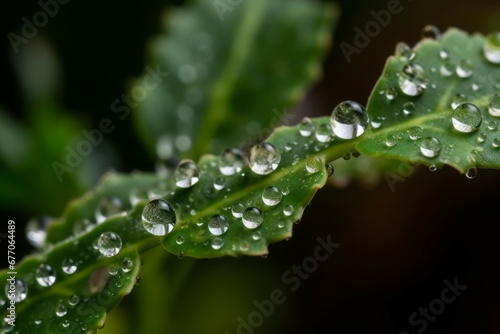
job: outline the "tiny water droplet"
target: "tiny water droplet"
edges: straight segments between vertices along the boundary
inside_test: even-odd
[[[56,280],[56,276],[55,271],[50,265],[42,264],[37,268],[35,277],[39,285],[40,285],[44,287],[48,287],[54,284]]]
[[[252,239],[256,241],[260,240],[262,237],[262,233],[259,231],[257,231],[252,234]]]
[[[345,101],[337,105],[334,109],[331,116],[331,124],[334,134],[338,137],[344,139],[350,139],[358,137],[363,134],[369,123],[369,117],[364,106],[354,101]]]
[[[76,306],[79,303],[80,299],[77,295],[73,295],[68,298],[68,304],[72,306]]]
[[[174,208],[168,201],[161,199],[156,199],[149,202],[144,208],[142,214],[142,222],[145,229],[150,233],[157,236],[163,236],[169,233],[173,229],[175,225],[177,220],[176,213]]]
[[[213,239],[211,243],[211,247],[215,250],[218,250],[223,247],[224,243],[224,242],[221,238],[217,237]]]
[[[376,129],[380,128],[381,124],[382,126],[382,122],[384,119],[384,117],[380,116],[375,116],[371,121],[371,126]]]
[[[67,313],[67,309],[62,303],[62,301],[60,301],[56,307],[56,308],[55,312],[58,317],[62,317],[66,315]]]
[[[396,146],[396,145],[398,141],[397,137],[394,135],[390,135],[386,137],[385,141],[385,145],[390,148]]]
[[[307,137],[311,136],[314,131],[315,131],[315,127],[310,118],[308,117],[304,117],[299,124],[299,132],[303,137]]]
[[[274,206],[280,203],[281,200],[283,195],[282,194],[279,189],[275,186],[269,186],[264,189],[264,190],[262,194],[262,199],[264,203],[265,204],[269,206]]]
[[[397,93],[395,89],[391,88],[386,88],[384,92],[386,99],[390,101],[394,100],[397,96]]]
[[[271,173],[276,170],[281,160],[281,156],[280,152],[276,149],[274,145],[266,142],[263,142],[252,147],[249,153],[249,164],[252,171],[257,174],[262,175],[267,175]]]
[[[261,225],[264,219],[262,213],[258,208],[254,207],[250,207],[244,210],[242,217],[242,221],[245,227],[252,229],[256,228]]]
[[[488,110],[490,115],[494,117],[500,117],[500,91],[497,91],[493,96],[490,101]]]
[[[322,143],[326,143],[330,141],[332,138],[333,132],[330,124],[324,124],[326,123],[319,125],[315,133],[315,136],[318,141]]]
[[[42,321],[41,319],[37,319],[34,321],[35,325],[39,325],[43,322]]]
[[[306,170],[310,173],[315,173],[319,171],[323,168],[324,165],[320,158],[316,156],[307,156],[306,159],[305,164]]]
[[[51,218],[47,216],[43,216],[41,217],[33,218],[29,220],[26,226],[26,236],[28,241],[32,246],[36,248],[42,248],[45,244],[47,229],[48,225],[50,224]]]
[[[63,328],[66,328],[70,326],[70,324],[69,320],[65,319],[67,320],[63,320],[62,324],[61,322]]]
[[[287,143],[285,146],[285,151],[289,152],[290,151],[291,151],[293,147],[292,143]],[[316,135],[317,137],[317,134]]]
[[[486,123],[487,127],[488,130],[492,131],[496,131],[498,128],[498,122],[495,120],[491,120]]]
[[[412,48],[407,44],[403,42],[399,42],[396,46],[396,55],[397,55],[407,61],[408,61],[412,60],[415,56],[415,54]]]
[[[496,64],[500,64],[500,32],[495,32],[486,36],[486,38],[485,42],[483,46],[483,51],[486,58],[486,59],[492,63]]]
[[[441,64],[440,68],[440,72],[443,77],[449,77],[453,75],[455,68],[454,64],[448,60],[446,60]]]
[[[421,38],[424,39],[431,39],[435,40],[439,39],[441,35],[441,31],[434,25],[426,25],[422,30],[421,34]]]
[[[122,271],[125,273],[126,273],[130,272],[133,268],[133,262],[132,260],[128,258],[124,258],[122,261],[121,266]]]
[[[456,68],[456,72],[459,77],[462,78],[468,78],[472,76],[473,74],[473,66],[472,62],[468,59],[462,59],[458,64]]]
[[[214,235],[220,235],[224,233],[228,230],[229,226],[229,223],[226,217],[222,215],[218,214],[211,217],[208,223],[208,228],[210,232]]]
[[[198,167],[195,162],[189,159],[183,159],[177,166],[174,173],[174,177],[177,187],[184,188],[188,188],[194,185],[198,182],[200,172]]]
[[[492,141],[492,147],[496,149],[500,147],[500,138],[494,138]]]
[[[98,244],[97,244],[99,252],[106,257],[110,257],[114,256],[118,254],[122,246],[122,242],[120,236],[113,232],[105,232],[100,235],[98,240]]]
[[[406,102],[403,106],[403,113],[406,115],[412,115],[415,110],[415,104],[412,102]]]
[[[467,102],[467,98],[465,94],[459,93],[458,93],[452,98],[451,105],[452,109],[454,109],[458,107],[459,105]]]
[[[182,245],[184,242],[184,238],[181,236],[180,236],[176,239],[176,243],[179,245]]]
[[[77,269],[77,265],[75,261],[73,259],[69,258],[62,261],[62,268],[63,272],[70,275],[71,274],[75,273]]]
[[[113,265],[108,268],[108,273],[113,276],[117,275],[119,270],[119,268],[115,265]]]
[[[225,150],[221,153],[219,169],[222,174],[229,176],[241,172],[242,169],[245,163],[245,158],[243,153],[238,149],[234,148],[230,148]]]
[[[292,205],[286,205],[283,210],[284,215],[287,216],[291,216],[293,213],[294,209]]]
[[[484,133],[480,133],[477,138],[476,140],[478,144],[484,143],[487,138],[486,134]]]
[[[463,103],[456,107],[453,113],[452,118],[452,123],[454,128],[458,131],[464,133],[468,133],[476,131],[479,127],[482,121],[481,111],[474,104],[468,103]]]
[[[403,67],[401,72],[399,76],[399,86],[403,93],[409,96],[416,96],[420,95],[427,89],[428,81],[426,72],[424,68],[420,65],[416,63],[408,63]]]
[[[226,181],[226,179],[222,177],[218,177],[214,182],[214,187],[216,190],[220,190],[224,189]]]
[[[231,211],[232,211],[232,215],[236,218],[241,218],[243,214],[244,208],[243,204],[239,203],[237,203],[233,205]]]
[[[437,170],[437,166],[435,165],[430,165],[429,168],[430,171],[433,172]]]
[[[420,149],[422,154],[427,157],[429,158],[433,158],[439,155],[441,151],[442,147],[442,145],[438,138],[432,137],[428,137],[424,139],[423,139],[420,145]]]
[[[472,167],[467,170],[465,174],[468,179],[472,179],[476,177],[478,173],[478,171],[476,167]]]
[[[28,290],[27,286],[24,281],[16,277],[14,281],[13,285],[11,285],[12,281],[11,279],[8,280],[4,290],[6,296],[9,300],[14,301],[18,303],[22,301],[26,298],[28,294]],[[13,287],[14,291],[10,289]]]
[[[329,164],[326,164],[325,166],[327,173],[328,177],[331,177],[334,173],[334,169],[333,165]]]
[[[281,192],[283,196],[285,196],[289,194],[290,192],[290,190],[288,186],[286,186],[282,188]]]

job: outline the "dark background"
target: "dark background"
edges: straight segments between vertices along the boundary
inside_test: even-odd
[[[433,172],[421,167],[392,190],[384,179],[370,187],[354,182],[343,188],[328,187],[321,189],[306,211],[301,224],[295,226],[293,239],[271,245],[267,259],[228,259],[199,261],[195,272],[209,271],[211,266],[261,265],[274,268],[273,285],[285,291],[288,287],[279,282],[281,274],[310,255],[316,246],[316,238],[329,236],[342,246],[295,292],[287,294],[287,306],[278,307],[273,317],[283,319],[279,332],[300,333],[398,333],[404,330],[417,334],[408,322],[408,316],[440,296],[445,279],[467,285],[466,291],[427,327],[424,333],[500,333],[500,281],[498,236],[500,175],[499,171],[481,170],[475,179],[471,180],[448,167]],[[181,5],[182,1],[153,0],[88,2],[72,0],[41,31],[53,47],[63,65],[64,85],[61,102],[69,112],[77,114],[94,126],[109,110],[110,103],[126,90],[127,80],[141,73],[145,63],[145,46],[149,37],[157,33],[160,14],[167,4]],[[349,99],[365,103],[394,46],[401,40],[413,45],[419,40],[422,28],[432,23],[442,30],[452,26],[471,32],[488,32],[500,29],[500,4],[496,1],[477,0],[473,1],[400,1],[404,8],[360,54],[353,54],[351,63],[347,63],[339,47],[340,42],[354,43],[354,27],[362,28],[371,20],[370,11],[386,9],[388,1],[335,1],[341,7],[341,15],[333,36],[333,45],[324,64],[324,78],[312,87],[307,99],[295,110],[299,115],[319,116],[328,115],[337,103]],[[11,47],[6,36],[9,31],[20,32],[21,18],[40,10],[35,1],[0,0],[0,105],[22,122],[25,108],[18,81],[11,64]],[[146,171],[154,169],[154,161],[137,143],[132,125],[124,123],[109,138],[120,160],[108,167],[127,172],[137,169]],[[0,204],[3,222],[14,218],[18,224],[18,241],[22,243],[23,222],[43,212],[27,212]],[[263,289],[254,299],[268,298],[270,290]],[[24,242],[17,251],[30,252],[30,247]],[[261,327],[254,333],[267,333]],[[251,304],[251,299],[240,302]]]

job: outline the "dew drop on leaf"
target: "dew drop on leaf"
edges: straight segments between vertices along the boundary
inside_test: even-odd
[[[174,173],[174,177],[177,187],[184,188],[188,188],[194,185],[198,182],[200,172],[198,167],[195,162],[189,159],[182,159],[177,166]]]
[[[221,238],[217,237],[213,239],[211,243],[211,247],[215,250],[218,250],[223,247],[224,243],[224,242]]]
[[[335,135],[340,138],[345,139],[350,139],[358,137],[363,134],[369,123],[369,117],[364,106],[354,101],[344,101],[337,105],[334,109],[331,116],[331,126]]]
[[[231,209],[232,215],[236,218],[241,218],[243,214],[244,210],[244,208],[243,204],[239,203],[237,203],[233,205]]]
[[[264,189],[264,190],[262,194],[262,199],[264,203],[265,204],[269,206],[274,206],[280,203],[281,200],[283,195],[282,194],[279,189],[275,186],[269,186]]]
[[[262,237],[262,233],[259,231],[257,231],[252,234],[252,239],[256,241],[260,240]]]
[[[384,94],[387,100],[390,101],[394,100],[397,96],[397,93],[395,89],[391,88],[387,88],[386,90],[385,88]]]
[[[412,102],[406,102],[403,106],[403,113],[406,115],[412,115],[415,110],[415,104]]]
[[[14,281],[13,288],[14,286],[14,291],[10,291],[12,281],[10,279],[8,280],[4,290],[6,295],[9,300],[14,301],[18,303],[22,301],[27,297],[28,293],[28,289],[26,283],[22,280],[16,277],[15,279],[14,277]]]
[[[99,236],[97,246],[100,253],[106,257],[112,257],[118,254],[121,249],[122,245],[122,241],[119,235],[113,232],[104,232]]]
[[[80,299],[77,295],[73,295],[68,298],[68,304],[72,306],[76,306],[79,303]]]
[[[497,91],[493,96],[490,101],[488,110],[490,115],[494,117],[500,117],[500,91]]]
[[[254,207],[250,207],[244,210],[242,217],[242,221],[245,227],[252,229],[256,228],[261,225],[264,219],[262,213],[258,208]]]
[[[292,205],[286,205],[283,210],[284,215],[287,216],[291,216],[293,213],[294,209]]]
[[[476,167],[472,167],[467,170],[465,174],[468,179],[472,179],[476,177],[478,173],[478,171]]]
[[[331,177],[334,173],[334,169],[333,165],[329,164],[326,164],[325,166],[327,173],[328,177]]]
[[[241,172],[245,162],[244,154],[238,149],[234,148],[230,148],[225,150],[221,153],[219,169],[222,174],[229,176]]]
[[[308,173],[315,173],[322,169],[324,165],[323,164],[320,158],[316,156],[308,156],[307,158],[306,156],[305,167]]]
[[[222,177],[219,177],[215,179],[214,183],[214,187],[216,190],[220,190],[224,189],[226,181],[226,179]]]
[[[495,32],[486,36],[486,39],[483,48],[484,54],[487,60],[495,64],[500,64],[500,32]]]
[[[444,60],[447,59],[448,59],[449,55],[448,51],[445,49],[441,49],[443,50],[440,50],[439,54],[440,58]]]
[[[496,138],[492,140],[492,147],[496,149],[500,147],[500,138]]]
[[[122,261],[121,266],[122,271],[125,273],[126,273],[130,272],[133,268],[133,262],[132,260],[128,258],[124,258]]]
[[[176,243],[179,245],[182,245],[183,244],[185,240],[184,241],[184,237],[180,236],[176,239]]]
[[[449,77],[453,75],[455,68],[454,64],[449,61],[450,60],[446,60],[441,64],[440,68],[440,72],[443,77]]]
[[[45,243],[46,238],[47,228],[52,218],[45,216],[39,217],[31,218],[28,222],[26,226],[26,236],[28,241],[33,247],[38,248],[43,247]]]
[[[252,147],[249,153],[249,164],[252,171],[257,174],[262,175],[267,175],[271,173],[276,170],[281,160],[281,155],[274,145],[266,142],[263,142]]]
[[[326,143],[330,141],[332,137],[333,134],[331,126],[328,124],[323,124],[319,125],[315,133],[315,136],[318,141],[322,143]]]
[[[56,308],[55,312],[58,317],[62,317],[66,315],[67,313],[67,308],[62,303],[62,301],[60,301],[56,307]]]
[[[484,133],[480,133],[476,139],[476,141],[479,145],[480,144],[484,143],[487,138],[487,135]]]
[[[51,286],[55,283],[56,279],[56,274],[54,269],[49,265],[45,264],[42,264],[37,268],[35,276],[37,281],[39,285],[43,287],[47,287]]]
[[[491,120],[486,123],[487,127],[488,130],[492,131],[496,131],[498,128],[498,122],[495,120]]]
[[[149,202],[144,208],[142,214],[142,222],[145,229],[150,233],[157,236],[163,236],[169,233],[173,229],[175,225],[177,220],[176,213],[174,208],[168,201],[161,199],[156,199]]]
[[[428,80],[426,72],[424,68],[420,65],[416,63],[408,63],[403,67],[399,77],[398,83],[400,88],[403,93],[409,96],[417,96],[422,94],[427,88],[428,84]]]
[[[385,145],[389,148],[396,146],[397,142],[398,142],[398,138],[394,135],[388,135],[385,140]]]
[[[441,34],[440,30],[434,25],[426,25],[422,30],[421,34],[421,38],[424,39],[430,39],[437,40],[439,37],[440,39]]]
[[[70,275],[71,274],[75,273],[77,269],[77,265],[75,261],[73,259],[69,258],[68,258],[62,261],[62,268],[63,272]]]
[[[471,61],[467,59],[462,59],[458,64],[456,68],[456,72],[459,77],[462,78],[468,78],[472,76],[473,74],[473,65]]]
[[[309,117],[304,117],[299,124],[299,133],[304,137],[310,137],[315,130],[315,126],[314,125]]]
[[[424,139],[423,139],[420,145],[420,150],[423,155],[429,158],[433,158],[439,155],[441,151],[442,147],[442,145],[438,138],[432,137],[428,137]]]
[[[469,103],[463,103],[456,107],[453,113],[452,118],[452,123],[454,128],[458,131],[464,133],[468,133],[476,131],[479,127],[482,121],[481,113],[477,106],[473,104]]]
[[[399,42],[396,46],[396,55],[407,61],[408,61],[412,60],[415,56],[415,54],[412,48],[407,44],[403,42]]]
[[[226,217],[222,215],[218,214],[211,217],[208,223],[208,228],[210,232],[214,235],[220,235],[224,233],[228,230],[229,226],[229,223]]]

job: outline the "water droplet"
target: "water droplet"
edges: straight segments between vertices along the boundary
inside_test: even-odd
[[[423,139],[420,146],[421,153],[425,156],[429,158],[433,158],[439,155],[441,151],[442,147],[442,145],[438,138],[432,137],[428,137],[424,139]]]
[[[95,211],[95,217],[98,224],[103,222],[110,217],[114,215],[121,214],[124,209],[123,203],[119,197],[113,197],[109,198],[105,197],[100,200],[98,205]]]
[[[442,49],[439,53],[440,58],[444,60],[447,59],[448,59],[449,55],[448,51],[446,49]]]
[[[14,278],[13,282],[11,279],[8,280],[4,290],[6,295],[8,299],[12,301],[13,300],[17,303],[21,302],[22,301],[27,297],[28,291],[27,285],[26,285],[24,281],[18,278]],[[13,283],[12,285],[10,284]]]
[[[301,121],[299,125],[299,132],[303,137],[307,137],[311,136],[314,131],[315,131],[315,127],[310,118],[306,117],[304,117]]]
[[[468,78],[472,76],[473,74],[473,65],[471,61],[467,59],[462,59],[459,63],[456,68],[456,72],[459,77],[462,78]]]
[[[454,64],[449,61],[450,60],[446,60],[441,64],[440,68],[440,72],[443,77],[449,77],[453,75],[455,68]]]
[[[407,61],[408,61],[412,60],[415,56],[415,54],[412,48],[407,44],[403,42],[399,42],[396,46],[396,54],[400,57]]]
[[[452,109],[456,109],[459,105],[467,102],[467,98],[465,94],[459,93],[458,93],[452,98],[451,105]]]
[[[435,165],[430,165],[429,168],[430,171],[433,172],[437,170],[437,166]]]
[[[266,187],[262,194],[262,199],[264,203],[265,204],[269,206],[274,206],[280,203],[281,200],[283,195],[282,194],[279,189],[275,186],[270,186]]]
[[[468,179],[472,179],[476,177],[478,173],[477,168],[473,167],[467,170],[465,174]]]
[[[315,173],[322,169],[324,165],[319,157],[315,156],[307,156],[306,159],[305,164],[306,170],[310,173]]]
[[[242,169],[245,163],[245,159],[243,153],[239,150],[235,148],[230,148],[225,150],[221,153],[219,169],[222,174],[230,176],[235,174],[241,172]]]
[[[468,103],[464,103],[456,107],[453,113],[452,118],[452,123],[454,128],[460,132],[464,133],[468,133],[476,131],[482,122],[482,118],[480,110],[474,104]]]
[[[319,142],[324,143],[328,143],[331,139],[333,134],[332,129],[330,124],[322,124],[320,125],[319,125],[315,133],[316,138]]]
[[[62,301],[60,301],[56,307],[56,311],[55,312],[58,317],[62,317],[66,315],[67,313],[67,309],[62,303]]]
[[[70,275],[71,274],[75,273],[77,269],[77,265],[75,261],[73,259],[69,258],[62,261],[62,268],[63,272]]]
[[[416,63],[409,63],[404,66],[399,76],[399,86],[403,93],[409,96],[417,96],[422,94],[427,88],[428,82],[427,75],[424,68],[420,65]]]
[[[291,151],[293,147],[292,143],[287,143],[285,146],[285,151],[289,152],[290,151]],[[316,135],[317,137],[317,134]]]
[[[248,242],[244,241],[242,241],[239,246],[240,251],[245,252],[249,250],[249,246]]]
[[[224,243],[224,242],[221,238],[217,237],[212,240],[211,246],[214,250],[218,250],[223,247]]]
[[[249,153],[249,164],[252,171],[257,174],[262,175],[267,175],[271,173],[276,170],[281,160],[281,154],[271,143],[263,142],[252,147]]]
[[[384,90],[384,94],[387,100],[390,101],[394,100],[397,97],[397,93],[395,89],[391,88],[388,88]]]
[[[34,321],[35,325],[39,325],[43,322],[42,321],[41,319],[37,319]]]
[[[126,273],[130,272],[133,268],[133,262],[132,260],[128,258],[124,258],[121,264],[121,268],[124,273]]]
[[[113,265],[108,268],[108,273],[113,276],[117,275],[119,270],[119,268],[115,265]]]
[[[436,40],[440,38],[441,34],[440,30],[434,25],[426,25],[422,30],[421,34],[421,38],[424,39],[431,39]]]
[[[211,233],[215,235],[220,235],[224,233],[228,230],[229,226],[229,223],[226,217],[222,215],[218,214],[210,218],[209,222],[208,223],[208,228],[210,232]]]
[[[385,141],[385,145],[390,148],[395,146],[397,144],[398,140],[396,136],[394,135],[390,135],[386,137]]]
[[[90,220],[86,219],[80,219],[75,222],[73,226],[73,233],[76,235],[78,235],[86,232],[91,230],[93,226],[92,222]]]
[[[281,192],[283,196],[285,196],[289,194],[290,192],[290,190],[288,186],[286,186],[282,188]]]
[[[176,223],[177,219],[175,210],[173,206],[167,201],[162,199],[156,199],[149,202],[144,208],[142,214],[142,222],[145,229],[150,233],[157,236],[163,236],[170,232],[174,227]]]
[[[106,232],[101,234],[98,240],[98,244],[97,244],[99,252],[106,257],[110,257],[114,256],[118,254],[122,246],[122,242],[120,236],[113,232]]]
[[[50,217],[44,216],[37,218],[33,218],[29,220],[26,226],[26,236],[28,241],[32,246],[36,248],[40,248],[44,246],[46,238],[46,230],[51,220]]]
[[[500,91],[497,91],[493,96],[490,101],[488,110],[490,115],[496,117],[500,117]]]
[[[486,134],[484,133],[480,133],[477,138],[476,140],[478,144],[484,143],[487,138]]]
[[[493,120],[486,122],[487,128],[488,130],[492,131],[496,131],[498,128],[498,122],[494,120]]]
[[[183,237],[181,236],[180,236],[176,239],[176,243],[179,245],[182,245],[184,242],[185,241]]]
[[[194,161],[187,159],[183,159],[177,166],[175,170],[174,175],[175,181],[177,186],[181,188],[188,188],[192,186],[198,182],[199,178],[199,174],[200,172],[198,167]]]
[[[214,187],[216,190],[220,190],[224,189],[226,181],[226,179],[222,177],[218,177],[214,182]]]
[[[293,213],[294,209],[292,205],[286,205],[283,210],[284,215],[287,216],[291,216]]]
[[[257,208],[253,207],[250,207],[244,210],[242,217],[242,221],[246,228],[252,229],[256,228],[261,225],[264,219],[264,218],[261,211]]]
[[[496,138],[492,140],[492,147],[495,148],[495,149],[500,147],[500,138]]]
[[[252,239],[256,241],[260,240],[262,237],[262,233],[259,231],[257,231],[252,234]]]
[[[340,138],[345,139],[350,139],[358,137],[363,134],[369,123],[369,117],[364,106],[354,101],[345,101],[337,105],[334,109],[331,116],[331,124],[334,134]]]
[[[382,124],[383,119],[384,121],[384,117],[380,116],[375,116],[371,121],[371,126],[376,129],[378,129]]]
[[[62,324],[61,322],[63,328],[66,328],[70,326],[70,324],[69,320],[63,320]]]
[[[50,265],[42,264],[37,268],[35,276],[38,283],[40,285],[44,287],[48,287],[54,284],[56,280],[56,276],[55,271]]]
[[[243,214],[244,208],[243,204],[239,203],[237,203],[233,205],[231,210],[234,217],[237,218],[241,218]]]
[[[328,177],[331,177],[334,173],[334,169],[333,165],[329,164],[326,164],[325,166],[327,173]]]
[[[79,303],[80,299],[77,295],[73,295],[68,298],[68,304],[72,306],[76,306]]]
[[[406,115],[412,115],[415,110],[415,104],[412,102],[406,102],[403,106],[403,113]]]
[[[486,36],[486,39],[483,48],[484,54],[487,60],[495,64],[500,64],[500,32],[495,32]]]

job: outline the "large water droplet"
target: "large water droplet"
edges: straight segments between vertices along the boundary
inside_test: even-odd
[[[307,137],[311,136],[314,131],[315,131],[315,127],[310,118],[306,117],[304,117],[300,123],[299,126],[299,132],[303,137]]]
[[[468,78],[472,76],[473,74],[473,66],[472,62],[468,59],[464,59],[459,62],[459,63],[456,68],[456,72],[459,77],[462,78]]]
[[[98,239],[97,247],[100,253],[106,257],[112,257],[118,254],[122,246],[122,241],[119,235],[113,232],[103,232]]]
[[[500,32],[495,32],[486,36],[486,39],[483,48],[484,54],[487,60],[495,64],[500,64]]]
[[[404,66],[399,76],[399,81],[398,79],[399,86],[403,93],[409,96],[416,96],[420,95],[427,89],[428,81],[427,75],[425,69],[420,65],[416,63],[409,63]]]
[[[460,132],[464,133],[468,133],[476,131],[479,127],[482,121],[481,111],[474,104],[468,103],[464,103],[456,107],[453,113],[452,118],[452,123],[454,128]]]
[[[490,115],[496,117],[500,117],[500,91],[497,91],[493,96],[490,101],[488,110]]]
[[[234,217],[237,218],[241,218],[243,214],[244,210],[244,208],[243,204],[239,203],[237,203],[233,205],[231,210]]]
[[[242,221],[246,228],[252,229],[256,228],[261,225],[264,219],[264,218],[261,211],[257,208],[253,207],[250,207],[244,210],[242,217]]]
[[[56,276],[55,271],[50,265],[42,264],[37,268],[35,276],[38,283],[39,284],[44,287],[48,287],[54,284],[56,280]]]
[[[315,173],[322,169],[324,165],[323,164],[320,158],[316,156],[307,156],[306,159],[305,164],[306,170],[310,173]]]
[[[433,158],[439,155],[441,151],[442,147],[442,145],[438,138],[432,137],[428,137],[424,139],[423,139],[420,146],[421,153],[425,156],[429,158]]]
[[[283,195],[282,194],[279,189],[275,186],[270,186],[266,187],[262,194],[262,199],[264,203],[265,204],[269,206],[274,206],[280,203],[281,200]]]
[[[224,150],[221,154],[219,169],[222,174],[227,175],[233,175],[240,172],[244,166],[245,160],[243,153],[239,150],[234,148]]]
[[[276,170],[281,160],[281,154],[271,143],[263,142],[252,147],[249,153],[249,164],[252,171],[257,174],[262,175],[267,175],[271,173]]]
[[[6,295],[9,300],[14,301],[18,303],[22,301],[27,297],[28,291],[27,285],[26,285],[24,281],[18,278],[9,278],[6,285],[4,290]]]
[[[38,248],[43,247],[45,243],[47,230],[46,230],[51,220],[50,217],[44,216],[41,217],[33,218],[29,220],[26,226],[26,236],[28,241],[33,247]]]
[[[96,208],[95,213],[95,217],[98,224],[103,222],[110,217],[117,214],[121,214],[124,209],[123,203],[120,198],[116,197],[103,197],[99,202]]]
[[[156,199],[149,202],[144,208],[142,214],[142,222],[145,229],[150,233],[157,236],[163,236],[170,232],[174,227],[176,223],[177,219],[175,210],[173,206],[167,201],[162,199]]]
[[[63,272],[67,274],[71,274],[75,273],[77,269],[77,265],[75,261],[73,259],[69,258],[62,261],[62,268]]]
[[[215,235],[220,235],[224,233],[228,230],[229,226],[229,223],[226,217],[222,215],[218,214],[210,218],[209,222],[208,223],[208,228],[210,232],[211,233]]]
[[[181,188],[188,188],[192,186],[198,182],[199,178],[199,174],[200,172],[198,167],[195,162],[189,159],[183,159],[177,166],[174,173],[174,178],[177,186]]]
[[[344,101],[337,105],[334,109],[331,116],[331,124],[334,134],[338,137],[344,139],[350,139],[358,137],[363,134],[369,123],[369,117],[364,106],[354,101]]]

